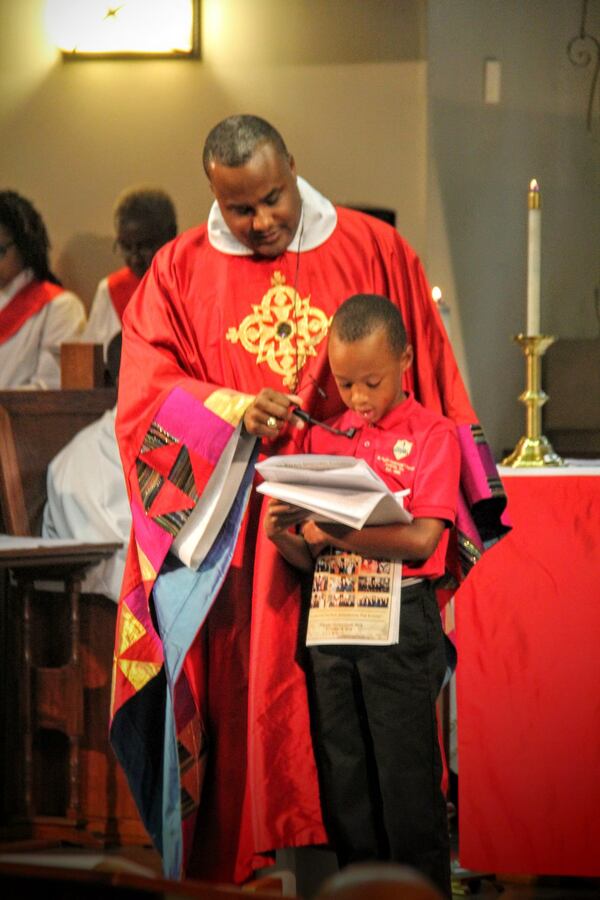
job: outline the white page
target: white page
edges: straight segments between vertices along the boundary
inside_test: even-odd
[[[347,487],[355,489],[373,490],[389,492],[387,485],[371,468],[365,460],[352,457],[318,454],[297,454],[288,456],[272,457],[257,464],[256,469],[266,481]]]
[[[330,521],[336,521],[360,529],[366,524],[388,524],[394,522],[411,522],[413,517],[403,508],[402,495],[406,492],[399,492],[400,496],[389,493],[384,494],[372,491],[358,491],[349,489],[318,487],[306,485],[265,482],[257,487],[258,492],[284,501],[310,511]]]

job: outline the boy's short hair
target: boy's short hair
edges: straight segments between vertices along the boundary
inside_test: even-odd
[[[342,303],[333,316],[331,327],[331,333],[344,343],[351,343],[366,337],[379,328],[384,328],[386,333],[391,350],[399,357],[407,345],[407,334],[401,314],[397,306],[384,296],[373,294],[355,294]]]

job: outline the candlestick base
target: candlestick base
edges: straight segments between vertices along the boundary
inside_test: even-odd
[[[549,346],[556,341],[554,337],[547,335],[528,335],[518,334],[513,339],[521,347],[526,359],[526,389],[518,398],[526,407],[526,434],[521,437],[512,453],[503,459],[501,464],[505,466],[534,468],[566,465],[563,459],[555,453],[549,441],[541,432],[541,408],[549,398],[541,388],[541,358]]]
[[[512,453],[502,460],[501,465],[515,467],[527,467],[562,466],[566,465],[563,459],[555,453],[550,443],[546,437],[542,435],[537,439],[531,439],[525,436],[521,437]]]

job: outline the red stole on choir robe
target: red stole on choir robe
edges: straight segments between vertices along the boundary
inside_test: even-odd
[[[136,459],[156,412],[176,387],[197,396],[208,381],[251,395],[265,386],[301,394],[306,409],[321,419],[340,413],[343,407],[328,367],[325,339],[331,317],[342,301],[358,291],[388,296],[400,306],[416,358],[404,384],[423,404],[452,418],[460,426],[472,427],[476,420],[418,258],[392,227],[356,212],[338,209],[338,224],[332,236],[320,247],[300,254],[286,252],[275,260],[222,254],[210,246],[205,225],[192,229],[158,252],[148,273],[125,313],[117,424],[121,455],[132,495],[136,490]],[[264,536],[261,519],[262,498],[253,491],[228,574],[207,621],[186,661],[185,672],[209,733],[209,762],[198,814],[193,851],[184,865],[188,875],[220,881],[244,881],[274,848],[326,843],[312,748],[304,674],[298,660],[300,590],[298,573],[287,564]],[[298,452],[303,433],[290,429],[262,449],[265,454]],[[124,584],[150,583],[136,554],[131,551]],[[503,504],[497,490],[489,530],[505,531],[498,520]],[[113,709],[116,718],[128,699],[116,682]],[[296,352],[296,334],[303,338],[305,351]]]
[[[141,280],[129,267],[124,267],[108,275],[107,279],[110,298],[115,311],[122,323],[124,311],[135,290],[138,286]]]
[[[46,281],[41,282],[34,280],[26,285],[14,295],[7,305],[0,312],[0,344],[5,342],[16,334],[29,318],[35,315],[48,303],[65,290],[62,286]]]

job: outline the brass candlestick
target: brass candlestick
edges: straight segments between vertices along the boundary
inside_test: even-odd
[[[526,358],[526,389],[518,398],[526,407],[526,433],[518,442],[513,452],[502,461],[502,465],[514,467],[528,467],[561,466],[566,465],[561,457],[556,454],[547,438],[541,432],[541,408],[549,398],[541,388],[541,358],[549,347],[554,343],[555,338],[547,335],[530,335],[518,334],[513,339],[521,348]]]

